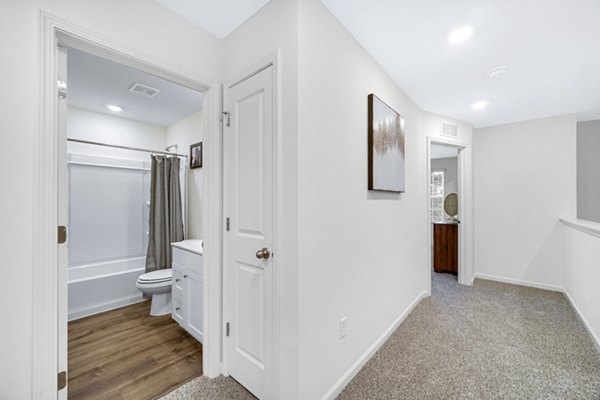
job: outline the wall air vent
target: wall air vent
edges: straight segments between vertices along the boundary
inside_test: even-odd
[[[137,94],[152,98],[156,96],[160,91],[161,90],[136,82],[129,88],[129,92],[130,91]]]
[[[442,121],[441,124],[441,135],[443,136],[456,138],[458,135],[458,126],[444,121]]]

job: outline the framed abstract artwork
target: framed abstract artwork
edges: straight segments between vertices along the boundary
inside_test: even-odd
[[[373,94],[368,94],[368,190],[405,193],[405,134],[404,130],[405,118]]]

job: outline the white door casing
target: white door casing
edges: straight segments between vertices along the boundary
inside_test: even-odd
[[[225,91],[225,111],[229,113],[225,119],[224,140],[224,216],[230,220],[224,234],[225,323],[229,323],[229,335],[226,340],[229,374],[260,399],[272,399],[273,359],[273,259],[264,257],[267,253],[256,253],[263,249],[273,250],[273,230],[274,224],[273,199],[274,137],[273,66],[271,65],[228,87]]]
[[[62,244],[58,244],[58,285],[66,290],[58,290],[58,303],[57,307],[58,323],[58,330],[57,334],[58,340],[58,358],[57,373],[64,371],[68,371],[67,349],[68,345],[68,315],[67,280],[68,268],[68,236],[70,232],[67,232],[67,242]],[[58,169],[58,225],[68,227],[68,182],[66,126],[67,124],[67,99],[63,96],[59,96],[58,105],[58,116],[57,123],[58,145],[57,153]],[[67,84],[67,49],[63,47],[58,47],[58,80]],[[67,386],[58,392],[58,400],[67,400]]]
[[[473,247],[472,234],[473,225],[472,222],[472,206],[473,202],[472,193],[472,163],[468,153],[471,149],[469,143],[447,138],[428,136],[427,139],[427,212],[428,238],[429,248],[432,248],[433,237],[431,219],[431,205],[429,188],[431,184],[431,144],[437,144],[451,146],[457,148],[458,152],[458,183],[459,217],[460,220],[458,236],[459,245],[458,252],[458,283],[465,285],[472,285],[474,273],[472,262]],[[426,279],[426,287],[430,289],[427,291],[431,294],[432,255],[428,254]]]
[[[66,124],[66,113],[61,115],[57,89],[58,69],[60,54],[58,46],[71,47],[98,55],[196,90],[205,91],[211,86],[197,80],[194,74],[169,61],[117,42],[72,22],[39,9],[37,15],[39,24],[37,61],[39,76],[38,96],[40,100],[39,113],[39,127],[35,132],[33,153],[34,175],[33,216],[32,283],[33,287],[32,308],[32,350],[37,359],[31,364],[32,399],[44,399],[57,397],[57,365],[60,371],[66,370],[67,356],[67,303],[66,266],[61,276],[59,251],[67,252],[66,245],[56,246],[57,225],[66,225],[66,220],[60,216],[61,202],[68,208],[67,200],[68,192],[59,186],[60,165],[66,165],[66,159],[60,160],[62,150],[66,156],[66,142],[59,132],[62,123]],[[206,193],[214,193],[203,205],[213,215],[219,214],[217,224],[207,215],[205,258],[210,261],[213,271],[203,278],[204,291],[211,294],[211,302],[205,302],[205,313],[208,323],[204,323],[203,368],[205,375],[216,378],[221,371],[220,353],[221,281],[221,231],[220,226],[221,194],[220,134],[218,121],[221,110],[221,85],[216,85],[208,90],[204,106],[207,115],[205,127],[211,155],[206,157],[205,170],[207,177],[205,183]],[[58,394],[58,398],[66,398],[66,389]],[[62,317],[59,312],[64,306],[65,313]]]

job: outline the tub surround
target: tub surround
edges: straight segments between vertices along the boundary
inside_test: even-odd
[[[147,246],[148,214],[147,203],[149,199],[150,183],[149,163],[141,160],[70,153],[68,160],[69,186],[69,249],[68,283],[69,320],[75,319],[135,303],[143,300],[142,294],[136,287],[136,280],[145,270],[145,258]]]
[[[139,302],[144,301],[142,294],[136,287],[136,281],[139,275],[144,273],[145,257],[137,257],[69,268],[68,294],[69,304],[68,320],[70,321]]]

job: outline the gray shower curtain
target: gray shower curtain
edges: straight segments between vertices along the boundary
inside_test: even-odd
[[[180,183],[179,173],[180,169],[180,159],[176,157],[169,157],[152,155],[151,186],[149,221],[149,237],[146,261],[146,272],[167,268],[171,268],[171,243],[184,240]]]

